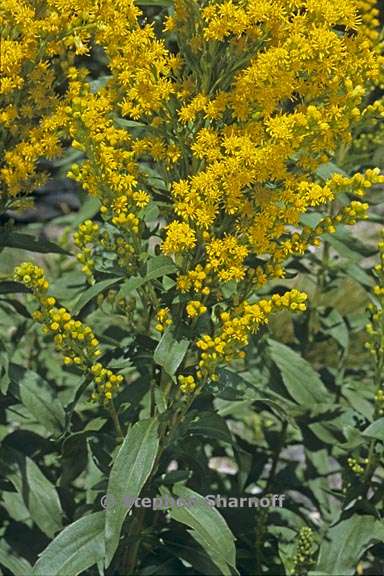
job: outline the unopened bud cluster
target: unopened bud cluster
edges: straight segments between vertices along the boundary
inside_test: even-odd
[[[298,541],[296,547],[296,551],[293,560],[293,568],[290,573],[293,576],[306,576],[313,565],[314,561],[314,538],[312,529],[306,527],[302,527],[299,532],[298,537]]]

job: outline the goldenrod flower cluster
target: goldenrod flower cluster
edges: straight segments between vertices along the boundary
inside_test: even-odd
[[[197,388],[197,384],[194,377],[191,375],[179,375],[178,380],[179,383],[179,387],[182,393],[186,394],[190,394],[194,392]]]
[[[47,295],[48,283],[41,268],[31,263],[23,263],[15,269],[14,278],[27,286],[33,293],[38,303],[38,308],[32,315],[35,320],[43,325],[43,333],[52,335],[57,350],[63,354],[64,365],[74,364],[80,368],[83,372],[93,374],[97,388],[92,397],[103,402],[111,400],[113,394],[119,387],[123,380],[122,375],[117,375],[102,366],[97,360],[101,355],[100,345],[91,328],[80,321],[73,318],[69,312],[63,307],[58,306],[55,298]]]
[[[110,229],[101,230],[98,223],[88,219],[79,226],[78,231],[74,233],[73,237],[75,245],[79,248],[79,252],[76,257],[78,261],[82,264],[82,271],[86,276],[89,283],[95,284],[94,271],[98,263],[105,266],[105,254],[110,254],[110,261],[115,261],[117,265],[126,273],[134,272],[136,268],[135,250],[131,243],[126,239],[121,231],[113,231]]]
[[[172,14],[164,22],[164,33],[145,20],[133,0],[82,1],[80,11],[73,1],[45,0],[41,18],[31,14],[31,45],[40,44],[41,27],[49,26],[49,62],[62,59],[62,50],[86,55],[90,42],[104,49],[110,73],[96,90],[90,84],[85,57],[80,68],[72,58],[62,67],[67,89],[61,100],[54,95],[49,125],[57,139],[64,134],[84,157],[67,174],[100,201],[100,223],[84,222],[74,239],[80,249],[79,259],[91,283],[97,258],[116,263],[128,273],[136,273],[155,245],[177,265],[176,288],[164,299],[158,282],[141,291],[150,293],[158,317],[153,324],[157,331],[184,328],[192,332],[199,355],[195,378],[205,381],[217,379],[217,366],[243,356],[250,335],[267,322],[271,313],[280,309],[305,310],[305,295],[297,291],[257,300],[257,291],[271,279],[284,277],[286,260],[319,244],[323,232],[334,232],[339,223],[351,224],[366,216],[367,204],[360,199],[368,189],[384,179],[376,169],[350,177],[336,174],[323,183],[318,176],[319,166],[333,160],[339,148],[351,146],[353,133],[367,110],[366,96],[380,80],[383,57],[367,27],[376,27],[375,12],[356,0],[230,0],[216,1],[174,0]],[[18,173],[3,172],[3,179],[14,180],[13,193],[24,188],[26,169],[17,159],[31,155],[17,152],[11,159]],[[313,226],[303,223],[303,215],[311,211],[328,212]],[[369,22],[362,14],[369,11],[374,15]],[[147,300],[142,306],[152,312]]]
[[[190,291],[192,291],[196,293],[200,293],[206,296],[209,295],[210,291],[209,285],[210,281],[210,274],[211,268],[208,264],[204,269],[200,263],[195,268],[184,275],[179,273],[177,280],[177,287],[180,292],[183,293]]]
[[[221,312],[220,317],[220,322],[215,335],[203,334],[196,344],[201,352],[197,374],[198,378],[204,380],[208,378],[214,381],[218,379],[216,369],[222,362],[230,363],[237,358],[244,358],[245,353],[242,349],[247,345],[251,334],[257,332],[260,326],[268,323],[270,315],[275,311],[285,309],[293,311],[306,311],[306,294],[295,289],[287,292],[283,295],[275,294],[270,299],[262,299],[252,304],[245,301],[231,312]]]
[[[80,7],[78,1],[44,0],[38,3],[25,0],[2,0],[0,8],[1,45],[0,70],[1,74],[0,89],[1,158],[0,169],[1,207],[5,209],[15,204],[15,196],[28,194],[43,183],[46,177],[38,168],[38,162],[42,157],[52,158],[61,153],[60,134],[66,118],[63,104],[58,91],[64,87],[67,71],[76,55],[87,54],[92,24],[97,17],[97,3],[83,0]]]
[[[15,280],[20,281],[28,288],[34,292],[40,301],[43,297],[45,298],[49,286],[48,282],[45,277],[44,272],[42,268],[31,263],[24,263],[16,268],[14,274]]]
[[[353,471],[356,475],[361,476],[364,474],[366,467],[368,463],[368,459],[358,459],[351,457],[350,456],[347,460],[348,467]]]
[[[99,237],[99,225],[91,220],[85,220],[79,227],[78,231],[74,235],[74,241],[76,245],[80,250],[79,254],[77,254],[77,260],[83,265],[82,270],[92,284],[93,281],[93,270],[96,263],[92,257],[93,245],[96,244]]]
[[[170,312],[169,308],[166,307],[166,308],[159,309],[156,315],[157,320],[156,327],[155,325],[156,330],[160,332],[164,332],[165,329],[172,324],[172,320],[170,317]]]
[[[111,55],[112,78],[105,88],[92,95],[81,74],[73,72],[70,94],[73,120],[70,127],[74,146],[84,151],[87,158],[72,174],[91,192],[103,199],[103,210],[109,221],[129,234],[139,234],[140,210],[149,202],[154,188],[140,171],[138,161],[148,159],[156,162],[171,191],[174,210],[179,217],[166,224],[162,249],[165,254],[184,254],[188,257],[203,247],[202,268],[209,264],[217,281],[243,280],[249,270],[245,262],[249,254],[267,254],[280,261],[281,244],[290,226],[298,226],[301,213],[334,200],[331,185],[321,186],[312,179],[315,168],[330,157],[340,142],[351,140],[351,128],[359,117],[365,91],[364,84],[378,77],[381,61],[359,28],[359,15],[354,2],[347,0],[337,6],[326,0],[319,3],[305,2],[305,11],[285,0],[274,2],[237,2],[210,3],[200,10],[194,2],[177,2],[175,16],[180,52],[177,65],[165,42],[156,39],[151,28],[139,26],[131,11],[123,33],[115,36],[121,43],[118,50],[107,22],[96,38],[108,38],[107,49]],[[115,114],[142,122],[146,128],[144,138],[118,127],[112,118]],[[215,55],[226,53],[227,74],[216,69]],[[211,59],[203,73],[196,63],[210,50]],[[171,145],[178,151],[172,167],[164,160]],[[186,51],[186,36],[192,34],[193,51]],[[339,34],[336,25],[352,30],[353,34]],[[149,67],[148,56],[156,56],[155,69]],[[141,82],[139,91],[136,85],[128,87],[128,79]],[[267,276],[272,275],[277,266],[269,266]],[[288,246],[285,242],[283,252],[286,259]],[[146,53],[138,51],[141,46],[146,46]],[[309,245],[302,241],[301,252]],[[202,78],[193,83],[198,72]],[[349,182],[345,182],[344,190],[349,190]]]
[[[134,256],[135,252],[134,247],[121,236],[118,236],[110,246],[108,246],[105,240],[101,241],[102,246],[110,249],[110,251],[115,252],[117,256],[117,262],[118,266],[124,270],[129,273],[135,269],[135,261]]]
[[[207,312],[207,307],[199,301],[197,300],[192,300],[187,303],[186,307],[186,311],[189,318],[193,319]]]
[[[301,528],[300,527],[295,553],[293,560],[293,566],[290,572],[291,576],[308,573],[314,563],[315,542],[313,530],[306,526]]]
[[[361,120],[360,124],[355,131],[352,146],[352,151],[357,151],[361,158],[366,154],[367,160],[377,146],[382,144],[384,137],[383,119],[384,115],[384,100],[382,96],[382,90],[384,86],[384,66],[381,66],[378,78],[371,82],[371,89],[367,97],[369,104],[362,112]],[[360,28],[362,33],[370,44],[373,50],[381,57],[384,55],[384,42],[383,29],[379,19],[380,13],[379,9],[380,3],[376,0],[359,0],[357,4],[361,22]]]
[[[91,373],[93,374],[95,383],[97,387],[96,391],[92,395],[92,400],[106,401],[110,401],[120,386],[123,381],[123,375],[115,374],[112,370],[104,368],[101,363],[98,362],[91,366]]]
[[[380,38],[380,12],[378,4],[376,0],[359,0],[357,4],[362,23],[361,26],[362,30],[366,37],[372,41],[373,45],[377,45]]]
[[[187,223],[174,221],[167,226],[167,233],[166,238],[162,246],[162,249],[165,254],[178,254],[176,253],[187,251],[193,248],[196,244],[196,237],[195,233]]]

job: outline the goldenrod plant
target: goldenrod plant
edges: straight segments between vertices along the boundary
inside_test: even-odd
[[[0,243],[7,258],[15,260],[14,270],[0,285],[0,324],[6,327],[0,346],[0,382],[4,400],[2,432],[5,495],[0,508],[4,523],[0,562],[6,573],[42,576],[185,574],[332,576],[381,571],[384,545],[381,460],[383,440],[383,242],[379,243],[380,263],[369,269],[377,248],[363,239],[382,222],[382,189],[383,46],[379,10],[372,0],[295,0],[23,1],[4,0],[0,13],[2,28],[2,143],[0,212],[22,207],[45,180],[42,161],[47,158],[81,188],[82,208],[54,222],[65,234],[61,241],[40,241],[7,222]],[[26,259],[19,249],[45,254]],[[370,338],[364,346],[364,325]]]

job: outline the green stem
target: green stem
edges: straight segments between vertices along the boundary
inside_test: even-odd
[[[111,415],[114,426],[115,429],[117,442],[120,443],[123,441],[125,436],[120,423],[118,415],[116,409],[112,400],[111,401],[109,405],[109,411]]]
[[[274,450],[273,455],[271,468],[268,477],[264,491],[266,495],[269,491],[269,490],[273,484],[281,452],[284,446],[285,441],[288,427],[288,421],[283,421],[279,439]]]
[[[175,411],[175,416],[170,424],[165,426],[160,429],[159,438],[159,449],[150,475],[145,485],[149,485],[151,481],[157,473],[161,458],[164,452],[171,442],[173,438],[173,432],[181,422],[196,396],[195,393],[185,404],[180,411]],[[134,574],[138,558],[138,554],[140,549],[140,540],[138,536],[143,529],[144,523],[145,510],[141,508],[137,511],[137,515],[131,520],[132,523],[128,535],[128,539],[134,536],[136,538],[131,548],[128,548],[123,559],[124,576],[130,576]]]
[[[327,271],[329,266],[330,258],[330,245],[328,241],[324,241],[321,262],[321,267],[319,271],[318,278],[318,283],[319,291],[321,292],[325,289],[327,282]]]
[[[132,522],[130,532],[129,530],[128,538],[134,537],[135,539],[131,546],[128,545],[127,553],[124,559],[124,570],[123,575],[130,576],[134,574],[137,561],[137,558],[140,547],[140,534],[144,525],[145,509],[141,508],[137,511],[136,522]]]
[[[371,480],[376,470],[377,466],[377,460],[375,456],[375,452],[376,440],[372,439],[370,442],[368,452],[368,463],[365,471],[363,480],[364,484],[364,490],[365,496],[369,489]],[[376,394],[381,388],[381,377],[384,366],[384,362],[382,358],[377,361],[374,380]],[[373,419],[375,421],[379,416],[378,411],[376,407]]]

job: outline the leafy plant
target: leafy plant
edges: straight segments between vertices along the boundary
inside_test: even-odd
[[[42,576],[192,574],[317,576],[380,572],[383,567],[383,481],[384,405],[383,242],[377,243],[375,223],[382,223],[379,142],[372,135],[384,110],[379,88],[382,78],[382,44],[373,3],[310,1],[247,2],[182,0],[161,2],[16,2],[5,0],[0,14],[4,29],[5,65],[0,210],[20,207],[42,181],[42,156],[80,185],[84,195],[81,211],[55,220],[55,238],[40,235],[41,225],[19,229],[11,220],[1,228],[0,247],[6,263],[0,284],[0,352],[2,496],[0,562],[5,574]],[[361,235],[348,228],[361,220]]]

